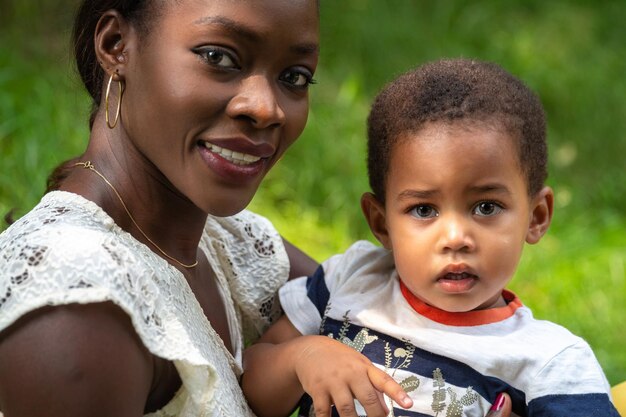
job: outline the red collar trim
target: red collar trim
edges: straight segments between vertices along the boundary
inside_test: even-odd
[[[507,290],[503,290],[502,294],[507,304],[506,306],[482,310],[477,310],[466,312],[448,312],[429,305],[419,299],[399,280],[401,292],[406,300],[415,311],[431,320],[442,324],[454,326],[475,326],[495,323],[511,317],[517,309],[523,306],[518,297],[512,292]]]

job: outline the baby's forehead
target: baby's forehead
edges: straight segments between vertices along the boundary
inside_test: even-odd
[[[408,129],[404,132],[398,132],[396,140],[393,140],[394,146],[407,140],[420,140],[424,141],[435,140],[445,134],[448,136],[463,135],[465,138],[467,133],[471,133],[480,138],[481,133],[488,134],[496,133],[501,140],[502,146],[512,146],[517,154],[520,140],[520,132],[502,119],[497,117],[478,117],[476,118],[467,118],[451,120],[436,120],[428,121],[419,125],[412,129]]]
[[[411,183],[418,189],[439,189],[466,194],[470,190],[482,189],[488,184],[508,183],[523,184],[524,190],[528,184],[528,179],[520,161],[520,156],[513,138],[505,131],[485,126],[450,126],[446,124],[433,124],[421,130],[407,135],[397,142],[389,157],[386,176],[386,184],[389,189],[407,188]]]
[[[462,150],[470,147],[475,150],[481,150],[481,157],[490,158],[500,158],[503,151],[512,157],[522,172],[524,171],[521,156],[519,133],[496,120],[480,119],[465,119],[452,121],[432,121],[422,124],[419,128],[401,133],[393,140],[390,152],[391,158],[406,151],[406,143],[424,144],[425,149],[432,149],[441,146],[443,141],[449,152],[454,153],[459,157],[463,157]],[[391,160],[389,165],[393,165],[393,160]],[[487,136],[490,140],[484,140]]]

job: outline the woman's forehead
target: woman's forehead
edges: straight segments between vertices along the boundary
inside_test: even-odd
[[[284,37],[293,39],[294,42],[312,45],[316,51],[319,40],[319,14],[316,0],[175,0],[159,4],[165,6],[159,9],[155,20],[151,26],[152,31],[160,32],[174,30],[178,31],[187,29],[192,30],[204,27],[218,27],[249,38],[268,38],[279,33]]]
[[[155,2],[156,7],[161,11],[161,15],[169,16],[173,14],[187,13],[201,13],[207,16],[216,15],[226,15],[236,17],[245,18],[251,15],[260,17],[265,16],[272,16],[278,19],[286,17],[290,17],[293,23],[313,23],[317,24],[319,21],[319,9],[317,0],[176,0],[162,1]]]

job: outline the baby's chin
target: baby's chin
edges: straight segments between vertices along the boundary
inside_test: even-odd
[[[490,309],[507,306],[501,295],[497,299],[481,300],[460,300],[459,297],[450,297],[444,300],[437,300],[434,302],[425,301],[426,304],[437,309],[450,313],[465,313]]]
[[[482,304],[474,308],[473,310],[484,310],[496,308],[505,307],[507,304],[502,295],[498,293],[498,295],[486,301]]]

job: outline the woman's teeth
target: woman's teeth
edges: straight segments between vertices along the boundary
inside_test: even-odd
[[[223,148],[213,144],[207,142],[203,142],[203,145],[210,151],[219,155],[225,159],[235,164],[240,165],[248,165],[258,161],[261,159],[260,157],[242,153]]]

